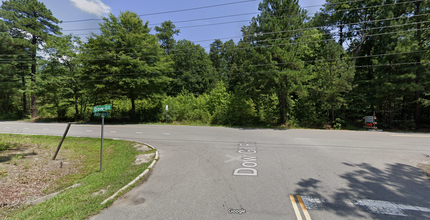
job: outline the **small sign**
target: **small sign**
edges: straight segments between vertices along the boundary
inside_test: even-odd
[[[365,123],[373,123],[374,121],[374,117],[372,116],[365,116]]]
[[[166,111],[168,111],[168,105],[166,105]]]
[[[96,117],[103,117],[101,116],[106,117],[110,117],[110,112],[95,112],[94,115]]]
[[[93,111],[94,113],[99,112],[109,111],[112,110],[112,106],[109,104],[107,105],[97,106],[93,107]]]

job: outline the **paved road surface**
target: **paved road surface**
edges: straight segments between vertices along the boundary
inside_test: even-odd
[[[105,130],[105,138],[114,138],[141,141],[155,146],[160,151],[160,159],[146,182],[131,191],[92,219],[273,219],[406,219],[430,219],[430,183],[419,167],[420,164],[430,164],[430,159],[424,156],[430,152],[430,134],[393,133],[385,132],[305,130],[242,129],[236,128],[148,125],[106,125]],[[67,124],[51,123],[0,122],[0,133],[21,133],[51,135],[62,135]],[[69,136],[100,137],[100,125],[73,124],[69,132]]]

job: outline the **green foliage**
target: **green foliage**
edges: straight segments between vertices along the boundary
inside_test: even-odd
[[[24,52],[26,60],[31,65],[31,69],[30,79],[32,83],[36,82],[36,57],[38,48],[48,41],[52,37],[56,35],[61,34],[59,25],[57,25],[60,21],[54,17],[51,11],[46,8],[44,4],[36,0],[10,0],[8,1],[3,1],[0,10],[0,16],[6,23],[8,27],[8,32],[12,37],[20,40],[16,48],[25,49],[20,53]],[[34,94],[35,85],[30,84],[30,85],[26,90],[28,89],[33,92],[31,95],[31,113],[32,117],[38,117],[37,108],[36,95]],[[25,68],[22,65],[21,68]]]
[[[278,96],[275,94],[271,94],[267,95],[263,94],[264,95],[260,95],[256,102],[256,109],[257,107],[259,117],[262,123],[266,125],[274,125],[278,123],[280,118],[279,117],[279,103]]]
[[[177,27],[169,20],[170,21],[166,21],[161,24],[161,27],[157,26],[154,28],[157,33],[156,35],[161,42],[161,47],[164,48],[165,52],[169,55],[171,50],[175,47],[175,45],[176,41],[174,40],[173,35],[178,35],[180,32],[180,30],[175,28]]]
[[[257,17],[252,19],[251,24],[242,28],[242,31],[245,36],[244,41],[250,44],[251,50],[250,57],[254,62],[255,67],[249,69],[248,72],[255,72],[251,81],[246,87],[250,92],[262,94],[277,94],[280,105],[280,119],[282,124],[286,122],[286,117],[291,116],[291,111],[292,107],[290,98],[293,93],[298,94],[303,94],[306,92],[303,86],[309,79],[308,73],[303,69],[304,65],[302,57],[307,46],[299,41],[306,41],[304,38],[295,38],[303,33],[293,30],[303,28],[306,17],[306,12],[299,7],[297,1],[264,0],[259,6],[260,13]],[[271,65],[258,65],[262,63]]]
[[[257,114],[256,115],[255,105],[251,99],[245,96],[245,93],[239,92],[233,95],[232,95],[227,105],[225,115],[225,119],[224,123],[225,123],[231,126],[236,126],[251,125],[258,121]]]
[[[165,105],[169,105],[169,109],[167,113],[167,117],[168,121],[178,121],[195,122],[199,122],[208,123],[210,120],[210,114],[207,108],[206,102],[208,98],[207,95],[201,95],[196,97],[185,90],[183,90],[182,93],[175,97],[167,97],[164,101],[160,113],[161,117],[162,115],[161,122],[166,120],[165,108],[164,110]]]
[[[230,98],[230,94],[228,94],[224,85],[222,82],[221,82],[216,85],[216,87],[211,91],[210,91],[208,100],[207,101],[207,107],[209,111],[209,113],[213,115],[217,108],[224,109],[227,105],[228,102]]]
[[[333,121],[334,126],[333,126],[335,130],[341,130],[342,126],[342,124],[345,122],[339,118],[336,118],[335,121]]]
[[[117,18],[111,13],[108,18],[103,18],[103,22],[100,26],[101,35],[93,34],[88,40],[85,53],[82,54],[82,59],[84,66],[84,73],[88,80],[93,80],[96,82],[93,86],[92,92],[109,94],[109,98],[122,97],[126,97],[130,99],[132,104],[131,117],[135,117],[135,100],[142,98],[147,98],[155,95],[162,94],[164,89],[168,82],[168,78],[163,74],[170,71],[173,64],[168,56],[163,56],[165,51],[159,46],[157,36],[149,34],[148,22],[144,23],[135,12],[124,11]]]
[[[83,79],[82,70],[78,56],[78,54],[82,52],[82,42],[79,37],[68,35],[62,37],[54,38],[47,43],[44,48],[45,52],[50,55],[48,60],[42,62],[40,78],[38,85],[40,85],[37,91],[39,98],[40,96],[39,102],[47,109],[53,108],[56,112],[56,116],[59,118],[65,118],[69,107],[73,107],[75,111],[73,118],[78,119],[82,118],[83,114],[83,109],[78,106],[87,100],[86,84],[81,81]]]
[[[156,35],[151,34],[147,22],[143,22],[136,13],[127,11],[116,17],[111,14],[100,24],[101,34],[93,34],[85,44],[73,36],[59,36],[58,21],[43,4],[35,0],[9,0],[3,2],[0,11],[0,55],[6,60],[0,64],[0,80],[9,86],[0,87],[0,119],[27,116],[30,104],[34,114],[37,94],[40,116],[86,120],[91,118],[90,106],[115,102],[114,120],[120,120],[141,122],[165,120],[164,105],[169,104],[168,120],[230,125],[259,125],[270,126],[278,124],[307,127],[321,127],[327,124],[347,126],[355,126],[359,118],[376,113],[381,127],[401,127],[405,125],[416,128],[430,125],[430,106],[429,33],[426,13],[430,12],[430,0],[393,4],[389,1],[351,1],[329,0],[311,20],[307,15],[307,11],[299,7],[297,0],[263,0],[257,9],[261,12],[242,28],[243,37],[239,42],[215,40],[210,45],[209,53],[201,46],[185,39],[177,42],[173,37],[181,32],[170,20],[155,27]],[[37,45],[42,46],[49,57],[45,60],[36,58]],[[353,7],[367,9],[350,11]],[[36,62],[40,67],[36,77]],[[24,30],[32,36],[24,37]],[[336,122],[337,118],[346,122]],[[415,125],[409,126],[412,119]]]
[[[175,47],[175,50],[171,51],[171,57],[175,64],[174,67],[175,71],[169,75],[174,79],[169,85],[167,89],[167,94],[175,96],[179,94],[184,88],[195,96],[202,94],[211,90],[215,85],[218,80],[214,71],[211,67],[212,63],[203,47],[196,45],[192,42],[187,40],[179,40]]]

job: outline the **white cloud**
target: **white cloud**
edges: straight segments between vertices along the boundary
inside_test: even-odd
[[[104,4],[101,0],[69,0],[74,3],[76,7],[80,9],[85,12],[91,13],[101,17],[104,13],[105,14],[109,13],[111,9],[108,5]]]

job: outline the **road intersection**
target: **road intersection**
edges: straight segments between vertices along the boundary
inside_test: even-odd
[[[154,125],[105,125],[105,138],[129,140],[148,143],[157,148],[160,153],[160,159],[145,183],[139,185],[92,219],[307,219],[430,219],[430,183],[420,168],[430,164],[430,158],[426,156],[430,149],[430,134],[351,131],[251,129],[236,128]],[[62,136],[66,123],[46,123],[0,122],[0,132]],[[72,124],[68,136],[100,138],[100,125]]]

